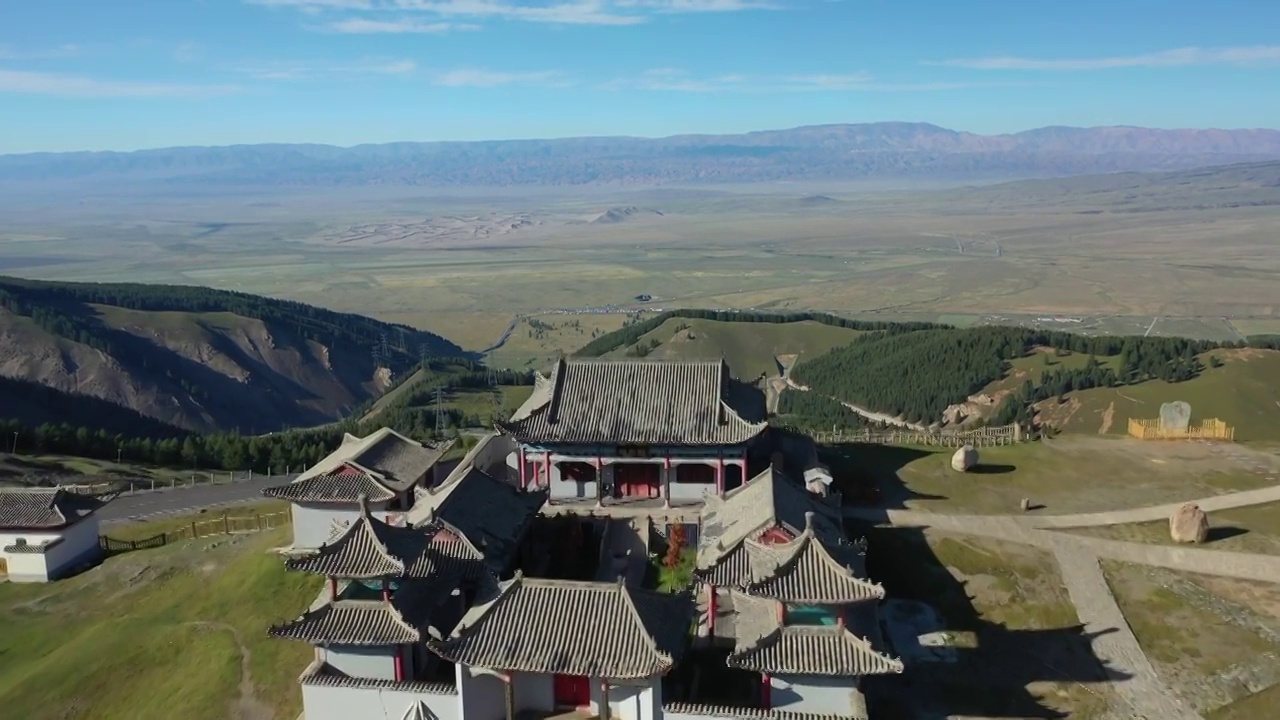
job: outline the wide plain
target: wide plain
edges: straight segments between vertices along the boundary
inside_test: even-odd
[[[1035,324],[1100,333],[1187,335],[1222,340],[1280,331],[1280,256],[1273,251],[1280,222],[1270,187],[1237,189],[1250,203],[1205,205],[1204,194],[1227,181],[1210,174],[1172,186],[1164,181],[1117,188],[1113,180],[1036,183],[921,191],[861,185],[768,185],[654,190],[588,189],[481,190],[449,193],[410,189],[291,193],[278,189],[236,195],[137,199],[86,197],[74,205],[15,208],[0,231],[0,272],[53,279],[201,284],[298,300],[434,330],[476,351],[496,344],[512,321],[523,315],[563,327],[521,347],[498,348],[498,359],[511,366],[581,345],[595,332],[620,326],[629,308],[709,307],[831,311],[842,315],[973,323]],[[580,326],[569,328],[557,311],[584,312],[591,309],[613,312],[573,316]]]

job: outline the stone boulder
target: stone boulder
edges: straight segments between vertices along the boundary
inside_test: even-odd
[[[951,459],[951,465],[952,469],[958,472],[966,472],[978,464],[978,451],[971,445],[966,445],[956,450]]]
[[[1197,504],[1189,503],[1183,505],[1170,516],[1169,523],[1170,538],[1175,542],[1200,544],[1206,541],[1209,529],[1209,522],[1206,514]]]

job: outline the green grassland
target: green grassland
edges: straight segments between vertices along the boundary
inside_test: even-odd
[[[1202,681],[1232,668],[1267,661],[1264,654],[1274,653],[1275,647],[1267,633],[1260,632],[1257,618],[1244,622],[1228,620],[1219,608],[1235,604],[1215,598],[1209,582],[1198,576],[1104,560],[1103,567],[1108,583],[1133,633],[1161,676],[1180,697],[1198,710],[1205,710],[1222,705],[1234,697],[1222,697],[1212,690],[1207,691]],[[1230,693],[1237,699],[1249,692],[1237,685]]]
[[[980,449],[978,470],[963,474],[950,469],[951,449],[935,447],[905,447],[851,444],[823,449],[839,483],[849,480],[872,481],[881,488],[881,498],[890,505],[934,512],[1001,514],[1017,513],[1021,498],[1027,498],[1050,514],[1105,511],[1117,507],[1137,507],[1177,502],[1270,485],[1280,471],[1280,460],[1269,449],[1238,445],[1219,447],[1197,443],[1160,443],[1121,438],[1064,435],[1051,440]]]
[[[1269,504],[1215,511],[1209,514],[1210,533],[1204,547],[1216,550],[1280,555],[1280,503]],[[1166,520],[1152,522],[1074,529],[1069,531],[1077,534],[1125,541],[1173,545]]]
[[[654,330],[642,336],[634,345],[607,353],[605,357],[633,357],[635,346],[652,347],[646,357],[661,359],[725,359],[734,375],[739,378],[752,380],[762,375],[773,377],[780,373],[778,355],[799,355],[798,361],[821,354],[850,342],[859,335],[859,331],[808,321],[789,323],[745,323],[683,318],[671,318]]]
[[[1198,377],[1181,383],[1168,383],[1154,380],[1135,385],[1110,388],[1098,388],[1072,393],[1064,405],[1052,400],[1041,404],[1042,419],[1066,432],[1125,434],[1129,418],[1158,418],[1161,403],[1183,400],[1191,405],[1193,422],[1216,417],[1235,427],[1237,441],[1280,439],[1280,351],[1258,350],[1215,350],[1201,359],[1206,367]],[[1220,367],[1212,367],[1207,356],[1218,356],[1224,364]]]
[[[91,719],[96,720],[166,720],[176,717],[213,720],[234,717],[294,719],[301,710],[296,678],[313,653],[309,646],[267,638],[265,627],[297,616],[312,601],[322,585],[319,578],[285,571],[282,560],[270,549],[288,543],[288,527],[256,535],[208,538],[118,555],[82,575],[50,585],[0,584],[0,703],[4,716],[29,720]]]

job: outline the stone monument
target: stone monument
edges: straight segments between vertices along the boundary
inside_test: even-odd
[[[1171,539],[1175,542],[1200,544],[1206,541],[1208,535],[1209,527],[1207,515],[1199,506],[1193,503],[1187,503],[1178,508],[1171,516],[1169,520],[1169,530]]]
[[[1159,424],[1161,430],[1168,431],[1185,432],[1189,428],[1191,416],[1191,406],[1183,400],[1162,404],[1160,409]]]
[[[966,472],[978,464],[978,451],[971,445],[964,445],[955,452],[951,459],[951,465],[952,469],[958,472]]]

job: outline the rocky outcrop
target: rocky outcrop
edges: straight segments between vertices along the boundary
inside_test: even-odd
[[[951,465],[952,469],[958,472],[967,472],[978,464],[978,451],[971,445],[966,445],[956,450],[951,459]]]
[[[1187,503],[1178,508],[1169,518],[1169,527],[1170,537],[1174,542],[1199,544],[1205,542],[1208,536],[1209,526],[1207,515],[1199,506],[1193,503]]]

